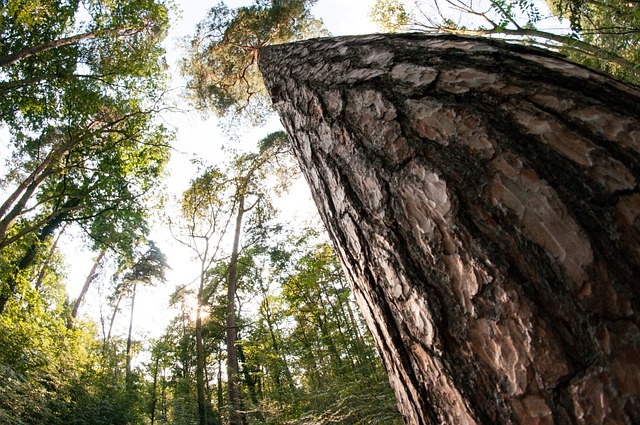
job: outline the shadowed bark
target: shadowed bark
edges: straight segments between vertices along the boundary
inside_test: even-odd
[[[268,47],[261,49],[260,68],[357,299],[375,339],[407,424],[632,424],[640,422],[640,332],[639,328],[640,224],[640,90],[544,51],[485,39],[411,34],[344,37]]]

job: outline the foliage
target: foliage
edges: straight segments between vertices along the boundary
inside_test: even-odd
[[[259,143],[259,152],[234,155],[226,169],[214,166],[206,167],[183,194],[181,205],[182,216],[179,240],[192,250],[199,265],[198,288],[196,298],[195,338],[196,342],[196,375],[199,423],[204,424],[211,415],[207,415],[205,397],[205,356],[203,338],[204,325],[203,316],[211,300],[216,300],[224,310],[227,360],[227,374],[228,410],[230,423],[238,422],[240,396],[235,378],[237,374],[236,319],[236,297],[238,285],[239,256],[244,247],[239,243],[242,237],[245,246],[252,246],[265,237],[268,223],[272,213],[267,190],[264,184],[268,170],[277,165],[275,159],[285,146],[281,132],[268,136]],[[220,296],[219,289],[226,290],[226,298]],[[215,414],[222,415],[222,407],[220,406]]]
[[[163,1],[143,0],[124,2],[108,2],[101,0],[38,1],[10,0],[0,10],[0,38],[4,41],[0,47],[0,66],[2,70],[0,85],[3,96],[0,106],[0,119],[12,128],[22,130],[29,129],[35,131],[64,116],[64,107],[72,98],[76,102],[92,101],[98,93],[124,94],[128,90],[147,90],[158,83],[157,77],[164,71],[163,51],[159,43],[164,36],[168,23],[167,6]],[[81,11],[81,6],[88,18],[81,22],[76,21]],[[22,52],[30,52],[25,56],[8,59]]]
[[[210,9],[205,19],[198,24],[195,35],[190,40],[188,56],[182,63],[182,72],[188,79],[188,88],[191,99],[198,108],[209,109],[222,116],[237,113],[244,110],[245,115],[252,118],[254,122],[259,122],[266,112],[270,103],[257,64],[258,50],[265,45],[284,43],[322,34],[321,22],[310,15],[310,8],[316,0],[256,0],[252,5],[232,9],[222,2]]]
[[[640,36],[640,3],[618,0],[603,2],[586,0],[581,1],[550,0],[546,2],[553,13],[560,18],[568,18],[573,33],[584,41],[599,48],[603,52],[613,52],[617,55],[630,61],[633,66],[611,60],[603,53],[591,55],[569,50],[564,52],[570,57],[593,68],[604,70],[612,74],[636,83],[640,83]]]
[[[376,24],[382,29],[387,32],[398,32],[409,24],[410,15],[403,4],[396,0],[377,0],[371,8],[369,15]]]
[[[532,0],[488,0],[480,2],[465,0],[438,0],[429,3],[419,0],[415,0],[412,6],[403,0],[377,0],[371,11],[372,17],[384,29],[396,31],[401,29],[434,32],[442,32],[466,35],[484,35],[500,37],[509,41],[530,44],[559,52],[585,65],[607,72],[631,82],[640,83],[640,51],[637,47],[640,42],[640,6],[638,2],[615,1],[609,2],[574,0],[548,0],[547,4],[558,19],[569,18],[569,27],[565,30],[545,29],[545,18],[540,4]]]
[[[239,350],[243,405],[249,423],[296,424],[340,423],[347,424],[365,423],[378,424],[400,423],[394,398],[370,338],[358,313],[332,249],[315,231],[306,231],[299,236],[283,239],[273,234],[261,243],[245,246],[238,261],[239,292],[237,296],[244,312],[239,318]],[[165,374],[173,376],[167,381],[177,405],[168,400],[169,422],[176,420],[181,413],[177,400],[194,400],[195,343],[193,339],[195,323],[183,312],[163,337]],[[215,412],[223,412],[227,402],[223,395],[227,389],[227,383],[217,378],[224,363],[225,296],[208,296],[208,313],[203,320],[203,334],[208,382],[206,399],[211,400]],[[224,273],[227,268],[221,267],[214,270]],[[195,407],[191,404],[191,416],[195,415]],[[212,272],[210,282],[216,281]],[[183,344],[185,336],[190,343]]]
[[[0,209],[0,268],[6,269],[0,294],[0,314],[8,300],[18,289],[21,274],[36,261],[45,242],[67,223],[75,223],[83,229],[92,248],[98,250],[110,249],[130,260],[135,244],[147,234],[148,195],[156,185],[169,156],[170,132],[157,121],[157,114],[163,108],[162,93],[165,83],[164,52],[160,44],[168,25],[167,6],[163,0],[139,0],[128,2],[109,2],[101,0],[73,1],[36,1],[10,0],[0,7],[0,94],[0,123],[8,129],[10,137],[5,146],[6,173],[0,179],[4,191]]]
[[[267,294],[258,317],[270,329],[277,332],[266,339],[258,352],[270,354],[280,351],[279,356],[261,365],[263,388],[276,388],[275,394],[265,398],[265,405],[284,403],[284,408],[271,419],[275,423],[280,423],[286,419],[292,423],[390,424],[400,422],[394,398],[361,318],[358,313],[332,248],[326,241],[317,240],[317,233],[309,230],[301,236],[289,240],[289,253],[281,252],[282,246],[274,255],[283,274],[279,277],[282,287],[280,298],[271,299]],[[281,391],[287,390],[287,385],[298,383],[291,396],[283,397]],[[286,360],[280,386],[275,385],[283,368],[282,358]],[[277,349],[273,343],[282,337]],[[287,259],[285,263],[281,262],[282,257]],[[269,377],[275,381],[268,383]]]
[[[44,289],[39,292],[29,289],[24,290],[20,297],[20,303],[11,303],[0,317],[0,379],[3,384],[0,388],[0,422],[8,424],[78,424],[126,424],[135,422],[140,401],[136,391],[129,392],[114,379],[110,369],[101,362],[100,348],[90,323],[79,323],[72,329],[68,329],[69,309],[65,301],[63,284],[61,279],[46,279]]]
[[[167,258],[153,241],[149,241],[144,252],[140,254],[138,259],[133,263],[123,275],[122,280],[125,285],[141,283],[148,285],[152,285],[156,281],[165,282],[165,272],[168,267]]]

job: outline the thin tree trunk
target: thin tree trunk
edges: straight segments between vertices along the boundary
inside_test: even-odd
[[[251,374],[251,371],[248,366],[244,352],[240,344],[237,349],[239,359],[243,364],[242,368],[242,372],[244,377],[244,381],[249,391],[249,395],[251,400],[253,404],[252,411],[254,412],[253,415],[259,423],[264,423],[265,419],[261,409],[260,408],[260,402],[256,388],[256,382]]]
[[[211,389],[210,382],[211,382],[209,374],[209,370],[207,367],[207,359],[205,358],[204,376],[205,380],[205,400],[207,407],[207,412],[211,413],[212,409]]]
[[[93,39],[99,36],[123,34],[132,29],[124,27],[115,29],[103,31],[93,31],[46,42],[35,46],[31,46],[20,50],[14,53],[8,54],[0,57],[0,67],[2,67],[13,64],[23,59],[25,59],[47,51],[70,45],[76,44],[84,40]]]
[[[223,393],[222,370],[222,363],[221,352],[219,349],[218,354],[218,363],[217,386],[217,408],[218,412],[222,412],[224,403],[223,397],[224,393]]]
[[[227,367],[228,403],[230,407],[229,418],[230,425],[240,425],[244,422],[243,415],[239,411],[241,404],[241,398],[239,384],[239,369],[237,347],[237,336],[236,313],[235,301],[237,289],[237,267],[239,252],[239,244],[242,227],[243,216],[245,212],[244,204],[245,202],[244,193],[239,193],[238,205],[231,256],[229,265],[227,295],[226,322]],[[243,191],[242,187],[239,191]]]
[[[377,370],[375,361],[371,351],[369,349],[363,350],[363,348],[368,348],[369,344],[365,340],[361,331],[361,321],[357,320],[352,307],[352,301],[349,299],[344,300],[350,324],[349,326],[353,333],[353,338],[357,343],[358,348],[356,351],[359,365],[366,365],[369,373],[372,374],[376,374]]]
[[[202,319],[203,297],[205,278],[205,270],[202,268],[200,275],[200,283],[197,296],[197,306],[195,330],[196,336],[196,378],[197,400],[199,423],[201,425],[207,425],[207,420],[205,398],[204,370],[205,364],[202,336]]]
[[[321,304],[322,310],[318,309],[318,305],[314,305],[314,317],[320,332],[320,338],[327,349],[333,365],[333,370],[336,371],[340,370],[342,366],[342,362],[333,338],[324,319],[322,312],[328,312],[329,310],[322,302]]]
[[[322,375],[327,375],[326,365],[321,357],[317,355],[320,351],[314,342],[318,342],[314,331],[310,337],[307,331],[308,324],[305,318],[299,317],[297,320],[297,325],[301,330],[301,334],[299,337],[299,341],[303,347],[302,353],[306,353],[306,356],[302,356],[302,362],[305,363],[310,380],[315,381],[312,385],[313,388],[324,390],[326,386],[326,382]],[[321,368],[317,366],[322,365]]]
[[[4,291],[0,291],[0,315],[3,313],[8,301],[15,292],[18,281],[18,275],[33,264],[37,257],[38,249],[38,243],[34,242],[26,249],[26,252],[16,265],[14,274],[9,276],[3,287]],[[39,242],[43,242],[52,235],[55,231],[69,216],[69,211],[66,207],[75,208],[78,204],[80,200],[72,199],[67,202],[59,214],[53,213],[49,216],[53,217],[41,230],[37,238]]]
[[[385,365],[405,421],[410,424],[640,424],[640,204],[640,90],[541,50],[490,40],[444,35],[401,34],[335,38],[262,48],[260,66],[275,105],[290,136],[293,147]]]
[[[274,331],[271,319],[271,313],[266,293],[262,303],[262,311],[267,324],[267,328],[271,339],[273,353],[278,360],[278,363],[285,364],[280,353],[279,345]],[[275,380],[275,384],[278,402],[282,402],[283,400],[281,378],[282,371],[280,365],[278,364],[276,370],[272,372],[273,379]]]
[[[284,373],[289,389],[289,393],[293,392],[295,388],[292,375],[286,358],[280,347],[275,330],[279,330],[276,323],[273,321],[270,306],[265,292],[265,297],[262,304],[262,308],[271,340],[272,348],[277,360],[277,369],[271,373],[274,375],[276,393],[278,402],[281,403],[286,400],[282,391],[283,387],[281,376]]]
[[[83,140],[82,136],[77,139],[72,137],[64,142],[60,142],[58,146],[52,149],[37,167],[18,186],[7,198],[0,207],[0,248],[7,246],[24,235],[15,235],[11,238],[5,237],[10,226],[17,218],[23,214],[27,204],[35,192],[47,178],[58,171],[57,163],[64,154]],[[42,225],[44,225],[51,221],[55,220],[58,215],[66,213],[65,206],[58,211],[54,211]],[[67,204],[72,203],[71,209],[80,202],[76,200],[68,200]],[[27,230],[30,232],[34,230]]]
[[[126,349],[126,377],[125,381],[129,384],[131,375],[131,365],[132,355],[131,351],[132,345],[132,334],[134,313],[135,301],[137,284],[134,282],[132,289],[131,303],[130,314],[130,319]]]
[[[157,382],[159,367],[159,355],[157,355],[154,364],[154,371],[153,376],[152,391],[150,411],[150,421],[151,425],[154,425],[155,421],[155,414],[157,402]]]
[[[161,396],[162,404],[161,408],[162,414],[162,418],[163,422],[167,422],[167,381],[165,373],[165,368],[163,368],[162,375],[162,391]]]
[[[96,276],[96,272],[100,263],[106,254],[106,250],[102,250],[99,255],[96,259],[90,271],[85,280],[85,282],[78,297],[75,302],[71,315],[71,319],[69,322],[69,328],[73,327],[73,321],[77,318],[78,311],[91,284]]]
[[[64,233],[66,227],[66,223],[59,232],[56,238],[49,251],[49,254],[46,260],[41,266],[38,275],[34,284],[34,288],[37,292],[41,289],[43,282],[45,276],[47,272],[47,268],[50,264],[57,249],[58,244],[61,238]]]
[[[118,295],[115,306],[114,307],[113,313],[111,317],[108,331],[105,342],[105,349],[106,349],[109,342],[110,342],[113,328],[115,320],[115,318],[119,310],[119,306],[122,299],[122,295]]]
[[[63,152],[57,150],[50,153],[43,161],[11,194],[0,207],[0,238],[4,238],[9,226],[22,212],[29,199],[42,182],[54,172],[55,162]]]
[[[0,67],[6,66],[17,62],[22,59],[28,58],[40,53],[57,48],[78,43],[83,40],[94,38],[98,35],[94,32],[90,32],[83,34],[77,35],[51,41],[23,49],[17,52],[0,57]]]

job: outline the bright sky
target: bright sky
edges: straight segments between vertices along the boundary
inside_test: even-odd
[[[134,322],[135,334],[139,337],[144,335],[159,336],[174,314],[168,306],[169,294],[177,287],[190,282],[198,276],[196,264],[190,262],[189,253],[181,249],[178,243],[172,240],[166,229],[159,227],[154,229],[152,238],[167,256],[171,267],[166,284],[157,288],[140,288],[137,295]],[[176,150],[169,165],[170,181],[169,186],[174,195],[179,196],[195,173],[189,161],[192,157],[199,157],[210,163],[218,163],[221,158],[220,146],[233,144],[217,129],[215,118],[204,120],[201,114],[194,112],[165,114],[164,119],[167,126],[177,131],[177,138],[174,145]],[[321,18],[332,35],[359,34],[377,32],[376,26],[368,19],[368,12],[374,0],[318,0],[313,10],[315,17]],[[199,0],[175,0],[183,16],[175,19],[165,43],[170,68],[174,79],[172,84],[178,97],[184,84],[179,75],[178,64],[182,54],[179,46],[180,40],[194,32],[195,25],[203,18],[210,7],[217,4],[218,0],[204,2]],[[72,253],[68,260],[70,264],[68,292],[71,299],[77,297],[87,274],[91,268],[95,252]],[[296,195],[296,202],[286,205],[290,213],[300,216],[308,213],[313,206],[304,182],[299,182]],[[98,294],[98,287],[91,287],[80,314],[86,314],[98,321],[100,316],[100,301],[106,294]],[[246,130],[241,139],[252,144],[271,132],[279,129],[279,122],[275,118],[264,128]],[[128,324],[128,303],[126,303],[117,319],[117,333],[125,335]],[[252,0],[226,0],[231,8],[250,4]],[[187,111],[191,108],[182,101],[180,107]],[[103,314],[110,314],[103,305]],[[301,198],[308,202],[301,202]]]

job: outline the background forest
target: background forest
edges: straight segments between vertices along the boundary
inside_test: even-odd
[[[160,0],[0,0],[0,115],[2,154],[0,175],[0,424],[326,424],[389,424],[401,422],[392,393],[366,327],[318,217],[302,207],[309,195],[299,190],[297,166],[268,102],[256,63],[259,47],[330,34],[332,19],[357,22],[352,11],[329,5],[330,0],[256,0],[211,4],[180,34],[180,10],[196,6]],[[388,31],[411,30],[494,36],[551,49],[587,65],[635,83],[639,82],[640,7],[637,1],[489,0],[481,3],[452,0],[418,1],[382,0],[358,3],[358,19],[371,19]],[[200,134],[182,132],[183,124],[205,129]],[[217,118],[200,123],[193,113]],[[139,330],[144,317],[154,329]]]

